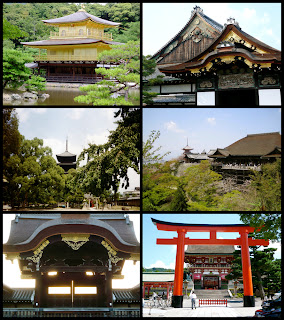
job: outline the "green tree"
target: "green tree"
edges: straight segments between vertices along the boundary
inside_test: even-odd
[[[95,71],[107,78],[114,79],[113,81],[109,80],[103,80],[95,84],[82,87],[79,87],[81,91],[87,92],[87,95],[78,96],[74,100],[80,103],[85,103],[95,105],[133,105],[133,103],[129,101],[128,97],[130,88],[135,87],[140,83],[140,77],[139,73],[140,65],[140,48],[139,41],[130,41],[126,44],[120,45],[113,45],[111,50],[102,52],[99,56],[99,60],[111,63],[120,63],[117,67],[107,69],[105,68],[99,68]]]
[[[171,211],[179,212],[183,212],[188,211],[187,199],[182,185],[183,184],[179,183],[178,187],[175,193],[174,192],[174,197],[171,203],[170,208]]]
[[[262,171],[255,171],[252,177],[252,186],[256,188],[257,194],[257,199],[258,209],[264,211],[281,211],[281,159],[277,159],[275,162],[262,165]]]
[[[141,147],[140,142],[140,126],[141,112],[139,108],[137,109],[121,108],[114,114],[115,118],[121,117],[117,122],[117,128],[110,132],[107,143],[101,145],[89,144],[88,148],[84,149],[78,158],[78,163],[87,157],[87,163],[84,167],[77,169],[76,182],[85,192],[91,192],[94,196],[99,196],[107,190],[113,190],[116,194],[121,181],[123,188],[129,188],[129,182],[128,169],[131,168],[139,174],[140,152]]]
[[[281,288],[281,276],[277,279],[275,279],[275,271],[279,277],[279,262],[274,262],[274,254],[276,250],[275,248],[267,248],[261,251],[258,247],[251,247],[250,255],[252,275],[253,285],[258,288],[261,298],[263,299],[265,295],[265,290],[267,294],[268,293],[275,292]],[[234,258],[233,263],[230,274],[226,275],[226,279],[230,280],[234,280],[238,279],[242,277],[242,267],[241,250],[237,249],[234,253]]]
[[[33,58],[28,54],[21,52],[17,50],[9,49],[4,48],[3,53],[3,89],[7,86],[14,88],[18,88],[25,82],[29,79],[31,72],[26,66],[25,68],[25,63],[33,61]]]
[[[25,86],[28,91],[41,91],[46,90],[46,82],[45,78],[38,76],[33,75],[26,81],[26,85]]]
[[[18,154],[20,149],[21,141],[21,136],[19,130],[18,131],[19,122],[16,111],[14,108],[3,108],[2,113],[3,111],[3,168],[5,168],[6,163],[10,157],[14,154]]]
[[[152,99],[158,95],[158,93],[150,91],[152,86],[163,83],[163,77],[165,76],[158,75],[156,78],[153,74],[155,73],[156,69],[156,62],[153,58],[152,60],[150,55],[146,56],[143,56],[143,104],[148,105],[154,104]]]
[[[190,200],[189,204],[191,208],[188,210],[198,210],[194,203],[198,203],[205,207],[216,207],[216,186],[215,182],[221,180],[221,175],[211,170],[210,162],[206,160],[200,162],[200,164],[192,166],[186,169],[186,172],[184,176],[185,190]],[[200,209],[202,210],[205,208],[201,207]]]
[[[19,152],[18,154],[13,154],[8,160],[6,165],[5,176],[8,182],[7,185],[7,192],[6,194],[8,202],[14,207],[16,205],[25,206],[29,204],[48,203],[52,204],[63,199],[64,181],[63,177],[64,173],[63,169],[57,165],[55,160],[52,156],[52,150],[48,147],[43,147],[43,140],[36,138],[27,141],[22,135],[22,141]]]
[[[3,40],[10,39],[15,39],[27,36],[27,33],[22,31],[16,26],[7,21],[4,17],[3,19]]]
[[[256,214],[248,213],[240,213],[240,218],[243,223],[255,227],[256,229],[254,233],[254,236],[258,238],[263,238],[267,240],[277,241],[281,241],[281,213],[254,213]]]

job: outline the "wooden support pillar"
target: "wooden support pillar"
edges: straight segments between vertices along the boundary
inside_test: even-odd
[[[112,271],[107,271],[106,274],[106,306],[109,308],[113,308],[113,301],[112,284]]]
[[[75,77],[75,67],[74,66],[72,67],[73,71],[73,80]]]
[[[251,267],[249,249],[248,236],[248,232],[245,232],[241,233],[241,244],[242,266],[243,279],[244,295],[244,307],[254,307],[255,303],[253,293],[253,287],[252,278]]]
[[[174,290],[172,300],[172,307],[178,308],[182,308],[183,304],[183,280],[184,252],[185,238],[186,230],[183,229],[179,230],[178,229],[177,247],[176,262],[175,269]]]

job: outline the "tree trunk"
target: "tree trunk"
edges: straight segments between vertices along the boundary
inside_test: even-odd
[[[258,286],[260,293],[262,301],[263,299],[264,301],[265,294],[264,289],[262,284],[261,275],[259,272],[256,272],[256,273],[258,280]]]

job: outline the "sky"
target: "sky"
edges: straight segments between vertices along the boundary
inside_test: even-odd
[[[211,149],[224,148],[238,140],[245,137],[249,134],[276,132],[281,132],[281,108],[143,108],[143,142],[147,140],[152,130],[160,131],[160,138],[154,144],[155,149],[161,145],[160,155],[170,151],[171,153],[163,159],[168,160],[172,159],[182,155],[183,149],[187,144],[187,137],[189,146],[193,148],[192,152],[197,152],[201,153],[205,148],[206,153]]]
[[[243,224],[239,218],[239,214],[220,214],[216,213],[204,214],[169,214],[165,213],[161,214],[143,214],[143,245],[142,249],[143,263],[143,268],[150,268],[157,267],[174,269],[175,265],[176,251],[176,245],[156,245],[156,238],[169,238],[177,237],[177,232],[170,232],[157,230],[157,227],[152,223],[151,218],[164,221],[170,222],[194,224]],[[185,236],[194,239],[209,239],[209,233],[189,232]],[[232,239],[239,237],[238,233],[217,232],[217,238]],[[277,242],[275,243],[270,243],[269,247],[277,248],[277,252],[275,253],[274,258],[281,259],[281,244]]]
[[[203,9],[203,13],[217,22],[224,25],[229,17],[235,18],[242,30],[261,41],[281,51],[281,3],[193,3],[163,3],[143,3],[143,55],[153,55],[158,51],[186,25],[191,16],[191,12],[196,5]]]
[[[13,288],[31,288],[35,287],[35,280],[25,280],[20,278],[20,270],[16,259],[12,265],[11,261],[5,259],[5,255],[3,253],[3,283]],[[126,278],[122,280],[113,280],[113,288],[131,288],[135,286],[140,283],[140,264],[138,261],[135,266],[132,261],[125,261],[124,267],[122,273]],[[3,243],[7,242],[9,237],[11,221],[15,218],[15,214],[7,214],[3,213]],[[129,214],[130,220],[133,221],[136,238],[140,243],[140,214]]]
[[[68,151],[79,156],[83,149],[88,147],[88,143],[102,144],[107,142],[109,131],[114,130],[117,126],[114,119],[114,114],[115,108],[16,108],[19,119],[19,131],[27,139],[32,139],[36,137],[44,140],[44,145],[52,148],[53,156],[57,161],[56,154],[63,153],[66,149],[66,139],[68,135]],[[129,169],[130,183],[128,190],[134,190],[134,188],[140,186],[140,179],[133,169]],[[120,193],[126,189],[119,189]]]

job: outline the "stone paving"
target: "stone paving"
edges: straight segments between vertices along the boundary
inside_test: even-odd
[[[143,308],[143,317],[197,317],[249,317],[253,317],[256,310],[261,308],[261,301],[258,297],[256,299],[255,307],[249,307],[243,308],[243,300],[228,300],[228,307],[222,306],[204,306],[198,307],[198,301],[197,304],[197,308],[192,310],[190,300],[186,299],[183,304],[183,308],[168,308],[164,310],[155,308],[149,310],[149,308]]]

